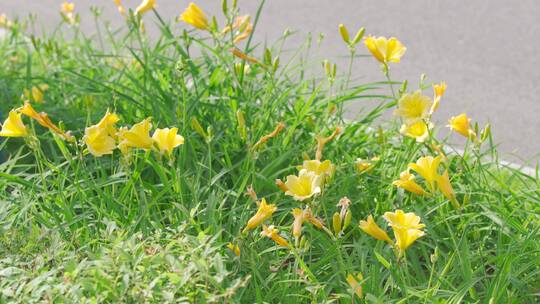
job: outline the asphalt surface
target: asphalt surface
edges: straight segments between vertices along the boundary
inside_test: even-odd
[[[309,32],[314,33],[315,41],[321,33],[325,36],[318,49],[312,52],[316,62],[320,59],[327,58],[338,63],[338,70],[345,71],[347,50],[337,31],[338,23],[344,23],[352,32],[363,25],[372,35],[396,36],[408,49],[401,63],[392,65],[391,70],[394,80],[408,79],[411,87],[417,87],[420,74],[425,73],[430,81],[437,82],[444,79],[449,85],[435,119],[443,125],[450,116],[465,112],[480,124],[491,123],[493,132],[504,158],[533,166],[540,158],[540,51],[540,0],[472,0],[468,1],[412,0],[408,1],[380,0],[376,1],[358,0],[327,1],[319,0],[267,0],[256,33],[255,40],[272,42],[281,36],[286,29],[297,30],[296,34],[287,41],[287,48],[292,51],[304,42]],[[60,19],[59,12],[61,0],[0,0],[0,11],[11,16],[23,16],[33,13],[38,14],[38,22],[46,30],[52,29]],[[75,0],[76,9],[82,16],[82,26],[91,33],[94,27],[89,11],[91,5],[103,7],[103,16],[118,25],[122,22],[117,13],[112,0]],[[371,58],[360,58],[354,64],[353,75],[356,81],[364,82],[381,80],[379,65]],[[165,18],[177,17],[190,1],[168,0],[157,0],[158,10]],[[221,15],[221,0],[197,0],[197,4],[210,15]],[[260,2],[255,0],[238,0],[243,12],[254,15]],[[370,106],[368,100],[349,104],[347,116],[353,119],[360,110]],[[123,0],[125,6],[135,8],[139,0]],[[367,55],[367,50],[361,44],[359,53]]]

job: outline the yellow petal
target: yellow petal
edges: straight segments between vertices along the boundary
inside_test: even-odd
[[[143,0],[137,8],[136,8],[135,12],[136,16],[138,14],[142,14],[148,11],[153,9],[156,5],[156,1],[154,0]]]
[[[359,226],[363,231],[378,240],[379,240],[385,241],[392,245],[392,241],[384,230],[383,230],[377,225],[372,216],[373,215],[369,215],[367,219],[367,221],[360,221]]]
[[[394,115],[400,116],[406,124],[412,124],[424,119],[428,117],[432,103],[431,98],[422,94],[420,90],[413,93],[404,94],[398,101],[397,109],[394,111]]]
[[[29,135],[26,127],[22,121],[21,116],[22,114],[14,110],[10,110],[8,118],[4,122],[0,131],[0,137],[23,137]]]
[[[96,126],[92,126],[85,129],[85,134],[83,138],[83,141],[86,145],[89,152],[96,157],[100,157],[107,154],[112,154],[114,149],[116,148],[116,143],[114,139],[110,136],[108,134],[106,129]]]
[[[465,137],[469,138],[472,134],[472,130],[470,128],[470,120],[465,113],[460,114],[460,115],[453,117],[449,120],[449,124],[448,127],[457,132]]]
[[[173,149],[184,143],[184,139],[181,135],[177,135],[178,128],[169,129],[168,127],[163,129],[156,129],[153,134],[152,138],[157,145],[159,149],[162,154],[166,154],[170,156],[172,153]]]
[[[196,4],[192,3],[191,2],[182,14],[181,13],[180,19],[185,22],[199,29],[204,30],[208,30],[209,26],[207,18],[205,14]]]

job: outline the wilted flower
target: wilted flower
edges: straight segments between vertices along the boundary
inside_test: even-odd
[[[400,179],[393,181],[393,185],[397,187],[402,188],[410,192],[420,195],[427,195],[427,194],[422,187],[415,182],[415,176],[407,171],[405,171],[400,174]]]
[[[209,26],[207,18],[205,14],[196,4],[192,3],[191,2],[182,14],[181,13],[180,19],[185,22],[199,29],[204,30],[208,30]]]
[[[275,229],[273,225],[269,226],[264,225],[263,228],[262,232],[260,234],[261,236],[270,238],[271,239],[277,244],[284,247],[290,247],[289,243],[282,237],[277,233],[279,232],[276,228]]]
[[[267,204],[267,203],[264,197],[260,202],[259,208],[255,215],[253,216],[248,220],[246,228],[245,227],[244,232],[251,230],[257,227],[263,223],[266,220],[271,217],[273,213],[277,210],[277,208],[275,204]]]
[[[364,230],[363,231],[371,236],[376,239],[379,240],[385,241],[392,245],[393,243],[386,232],[377,225],[372,216],[373,215],[369,215],[366,221],[361,220],[359,224],[360,229]]]
[[[309,207],[303,210],[299,208],[294,208],[291,213],[294,217],[293,228],[293,235],[297,240],[301,235],[301,230],[304,222],[307,221],[309,222],[317,228],[322,229],[324,225],[321,221],[314,216],[313,215]]]
[[[465,113],[460,114],[460,115],[453,117],[449,120],[449,124],[448,127],[462,135],[468,138],[474,134],[470,128],[470,120]]]
[[[326,144],[332,140],[342,132],[342,128],[338,126],[332,133],[330,136],[326,137],[320,136],[322,135],[317,135],[315,139],[316,139],[317,143],[316,157],[314,157],[318,160],[322,159],[323,153],[324,148]]]
[[[8,118],[4,122],[0,131],[0,137],[23,137],[28,135],[28,131],[21,118],[22,114],[14,110],[10,110]]]
[[[135,15],[143,14],[144,13],[151,10],[156,7],[156,0],[143,0],[140,4],[136,9],[135,11]]]
[[[149,134],[152,125],[149,118],[148,118],[134,125],[129,130],[125,128],[121,129],[117,134],[120,142],[119,145],[120,150],[125,154],[129,148],[152,149],[153,141]]]
[[[438,175],[437,171],[441,160],[441,155],[434,158],[431,156],[425,156],[427,157],[422,157],[418,159],[416,163],[412,163],[407,166],[416,172],[423,177],[425,181],[429,184],[431,190],[434,190],[434,183]]]
[[[393,37],[388,39],[384,37],[378,37],[368,36],[365,40],[365,44],[374,57],[379,61],[384,64],[391,62],[399,62],[401,57],[405,54],[406,48],[397,39]]]
[[[37,113],[32,106],[27,100],[22,108],[19,109],[20,113],[35,120],[42,126],[47,128],[53,132],[57,134],[64,139],[68,141],[74,140],[74,138],[69,132],[65,132],[53,123],[46,113],[42,112],[41,113]]]
[[[237,48],[236,47],[232,47],[230,51],[236,57],[249,62],[256,64],[263,65],[258,59],[250,56],[246,54]]]
[[[415,123],[428,117],[430,109],[432,102],[431,98],[422,94],[420,90],[418,90],[413,93],[404,94],[398,101],[397,109],[394,111],[394,115],[398,115],[403,119],[405,123],[409,125]]]
[[[237,43],[247,38],[251,33],[253,29],[253,26],[250,21],[250,17],[249,15],[246,15],[242,16],[237,16],[232,26],[227,26],[222,30],[222,34],[226,34],[232,30],[236,30],[236,31],[233,35],[234,39],[233,43]]]
[[[157,145],[161,153],[170,156],[172,153],[173,149],[184,143],[184,139],[181,135],[177,135],[178,128],[173,128],[171,129],[167,128],[162,129],[156,129],[153,134],[152,138]]]
[[[277,136],[285,127],[285,124],[281,122],[279,122],[276,126],[274,130],[270,133],[263,136],[252,146],[252,150],[254,150],[261,145],[265,143],[270,139]]]
[[[403,124],[401,128],[400,129],[400,133],[405,136],[412,137],[410,138],[415,138],[417,142],[424,142],[429,136],[429,130],[433,127],[433,123],[427,123],[421,120],[411,124]]]
[[[287,180],[285,183],[287,190],[284,194],[292,196],[295,200],[302,201],[313,196],[318,195],[321,191],[321,177],[313,172],[303,169],[299,172],[298,176],[292,175],[287,176]]]

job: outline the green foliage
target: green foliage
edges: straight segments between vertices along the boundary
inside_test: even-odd
[[[67,303],[199,303],[221,303],[233,300],[239,288],[244,286],[250,277],[235,276],[227,268],[214,238],[201,233],[197,236],[186,235],[184,227],[166,231],[156,231],[145,237],[139,233],[130,235],[116,228],[112,221],[100,235],[94,235],[91,242],[87,244],[81,243],[77,237],[71,243],[64,240],[58,234],[35,227],[29,231],[8,231],[3,234],[0,264],[0,301],[5,302],[36,303],[40,302]]]
[[[3,302],[164,302],[319,303],[359,301],[345,280],[348,274],[362,273],[363,301],[370,303],[538,303],[540,280],[540,181],[536,178],[499,164],[491,136],[483,145],[467,145],[462,153],[453,153],[446,139],[430,141],[446,151],[451,181],[462,208],[456,211],[442,195],[421,198],[391,186],[410,162],[426,155],[437,155],[432,144],[421,144],[401,136],[395,123],[379,123],[375,120],[395,105],[398,95],[405,91],[407,84],[386,80],[355,85],[350,76],[333,73],[332,80],[308,76],[325,73],[298,59],[309,57],[311,40],[291,53],[283,50],[288,33],[274,45],[254,44],[251,37],[240,48],[264,64],[248,64],[231,54],[232,37],[187,30],[167,23],[154,11],[157,35],[144,34],[137,19],[129,18],[127,28],[116,31],[96,17],[101,30],[95,37],[88,37],[75,26],[60,25],[62,29],[49,35],[37,36],[17,22],[0,46],[0,76],[0,113],[21,106],[21,91],[44,82],[48,85],[43,104],[34,104],[37,110],[46,112],[81,140],[85,127],[96,123],[109,108],[121,116],[120,125],[131,125],[149,116],[157,127],[177,127],[186,140],[170,160],[151,152],[136,151],[128,160],[117,151],[113,155],[96,158],[85,152],[81,143],[67,143],[35,123],[29,126],[39,139],[10,139],[0,143],[5,162],[0,163],[0,288]],[[337,165],[336,173],[317,202],[316,214],[330,228],[338,201],[346,195],[351,201],[352,222],[339,237],[333,237],[306,224],[302,240],[294,250],[287,250],[258,235],[259,230],[247,235],[240,232],[258,207],[244,194],[251,184],[259,196],[279,206],[271,221],[291,243],[292,208],[302,206],[275,187],[274,180],[294,173],[304,154],[314,157],[317,135],[327,136],[339,125],[344,131],[324,148],[324,157]],[[426,234],[407,251],[405,259],[397,260],[392,249],[363,233],[355,224],[372,213],[377,220],[385,212],[399,209],[417,213],[426,225]],[[353,121],[343,121],[343,106],[353,102],[363,106],[363,112]],[[287,128],[256,150],[252,145],[283,121]],[[358,173],[354,163],[356,158],[368,159],[381,157],[370,172]],[[241,257],[235,257],[225,246],[229,241],[240,245]],[[375,65],[373,58],[351,58]],[[193,118],[201,124],[202,131],[194,127]],[[234,6],[226,20],[233,20]],[[242,111],[245,124],[237,120]]]

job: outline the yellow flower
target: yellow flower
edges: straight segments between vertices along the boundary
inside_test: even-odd
[[[473,133],[471,129],[470,128],[470,120],[465,113],[460,114],[460,115],[453,117],[449,120],[449,124],[448,127],[462,135],[468,138],[469,137],[473,135]]]
[[[349,273],[346,279],[349,285],[357,296],[361,299],[363,294],[362,289],[361,282],[360,284],[357,280],[363,281],[363,277],[362,274],[359,274],[355,276]]]
[[[430,114],[432,114],[437,110],[441,99],[445,92],[447,86],[445,82],[441,80],[440,84],[435,84],[433,85],[434,93],[434,101],[430,111]]]
[[[415,138],[417,142],[424,142],[429,136],[429,131],[433,126],[433,124],[431,123],[426,124],[426,122],[420,120],[416,122],[411,124],[403,124],[400,130],[400,133],[405,136],[412,137],[410,138]]]
[[[383,217],[387,220],[388,224],[392,227],[396,241],[396,245],[400,252],[401,256],[405,250],[420,237],[426,235],[421,229],[425,227],[425,225],[420,223],[420,217],[411,212],[409,213],[405,213],[401,210],[397,210],[394,212],[386,212]]]
[[[123,15],[125,14],[125,8],[122,4],[121,1],[123,0],[113,0],[113,1],[117,7],[119,13]]]
[[[108,136],[107,130],[96,125],[94,125],[85,129],[85,134],[83,140],[87,147],[89,152],[96,157],[100,157],[107,154],[112,154],[114,149],[116,148],[116,143],[114,139],[109,135]]]
[[[13,26],[13,22],[10,20],[8,18],[6,14],[0,14],[0,28],[11,28]]]
[[[239,246],[229,242],[227,245],[227,249],[228,247],[236,256],[240,256],[241,251],[240,250]]]
[[[422,157],[418,159],[416,163],[412,163],[408,165],[408,168],[413,170],[423,177],[433,191],[434,187],[434,183],[438,175],[437,171],[441,160],[441,155],[434,158],[431,156],[425,156],[427,157]]]
[[[375,165],[371,162],[371,161],[359,158],[358,157],[354,163],[354,166],[355,164],[357,171],[361,173],[371,171]]]
[[[335,165],[331,163],[331,161],[330,160],[326,160],[322,162],[319,160],[305,160],[302,166],[298,166],[297,168],[300,172],[303,169],[310,171],[316,174],[317,175],[321,176],[321,183],[324,183],[327,177],[330,178],[334,175],[335,171]]]
[[[292,175],[287,176],[287,180],[285,184],[288,190],[284,194],[292,196],[295,200],[302,201],[315,195],[319,194],[321,191],[320,185],[321,183],[321,177],[313,172],[303,169],[299,172],[298,176]]]
[[[425,233],[421,230],[417,229],[395,228],[393,230],[394,232],[394,236],[396,240],[396,245],[399,249],[401,254],[411,245],[419,238],[425,235]]]
[[[72,24],[75,23],[75,18],[74,13],[75,5],[76,4],[65,1],[64,1],[61,6],[61,12],[66,19]]]
[[[399,209],[394,212],[385,212],[383,217],[394,230],[394,228],[413,229],[421,229],[425,227],[425,225],[420,223],[420,217],[416,215],[416,214],[412,212],[406,213]]]
[[[171,129],[167,128],[162,129],[156,129],[153,134],[152,138],[159,148],[161,153],[166,154],[170,156],[174,148],[175,148],[184,143],[184,139],[181,135],[177,135],[178,128],[173,128]]]
[[[264,197],[260,202],[259,208],[255,215],[253,216],[248,220],[246,228],[245,227],[244,232],[251,230],[257,227],[263,223],[266,220],[271,217],[273,213],[277,210],[277,208],[275,204],[267,204],[267,203]]]
[[[185,22],[199,29],[204,30],[208,30],[209,26],[207,18],[205,14],[196,4],[192,3],[191,2],[182,14],[181,13],[180,19]]]
[[[385,231],[380,228],[376,223],[373,218],[372,215],[369,215],[366,221],[361,220],[359,224],[360,229],[364,230],[363,231],[371,236],[376,239],[379,240],[385,241],[391,244],[393,243]]]
[[[437,182],[438,188],[445,197],[452,203],[454,207],[459,208],[459,203],[457,200],[449,178],[448,172],[447,170],[441,175],[437,176],[436,180]]]
[[[374,57],[379,61],[384,64],[391,62],[399,62],[401,57],[405,54],[406,48],[397,39],[393,37],[388,39],[384,37],[377,37],[369,36],[365,38],[365,44]]]
[[[152,125],[149,118],[148,118],[132,126],[132,128],[128,130],[126,129],[121,129],[118,133],[118,137],[120,141],[119,146],[123,153],[129,148],[151,149],[153,144],[152,138],[148,135]]]
[[[49,88],[47,84],[40,84],[42,85],[32,87],[31,90],[25,89],[24,89],[23,93],[23,97],[29,100],[31,100],[38,103],[43,103],[44,97],[44,92]]]
[[[70,14],[72,14],[74,11],[75,5],[76,4],[65,1],[64,1],[61,6],[61,12],[67,15]]]
[[[394,115],[398,115],[403,119],[406,124],[412,124],[416,122],[424,119],[428,117],[430,109],[432,102],[428,96],[422,95],[421,91],[418,90],[413,93],[409,93],[404,95],[399,99],[398,104],[398,108],[394,111]]]
[[[427,195],[427,194],[422,187],[415,182],[415,176],[407,171],[405,171],[400,174],[400,179],[398,180],[393,181],[393,185],[404,189],[410,192],[420,195]]]
[[[276,243],[281,246],[286,247],[290,247],[289,243],[282,237],[278,234],[279,230],[275,229],[273,225],[269,226],[263,225],[263,230],[260,234],[261,236],[270,238],[271,239]]]
[[[29,135],[26,127],[22,121],[21,116],[22,114],[14,110],[10,110],[8,118],[4,122],[0,131],[0,137],[23,137]]]
[[[117,132],[118,132],[115,125],[120,119],[117,114],[109,112],[109,110],[108,109],[106,113],[104,116],[96,126],[100,128],[104,129],[107,131],[108,135],[115,139],[117,139]]]
[[[64,139],[68,141],[74,140],[74,137],[68,132],[63,131],[53,123],[46,113],[38,113],[27,100],[22,108],[19,109],[20,113],[35,120],[42,126],[47,128],[53,132],[57,134]]]
[[[146,12],[151,10],[156,7],[156,1],[154,0],[143,0],[140,4],[136,9],[135,11],[135,15],[142,14]]]

